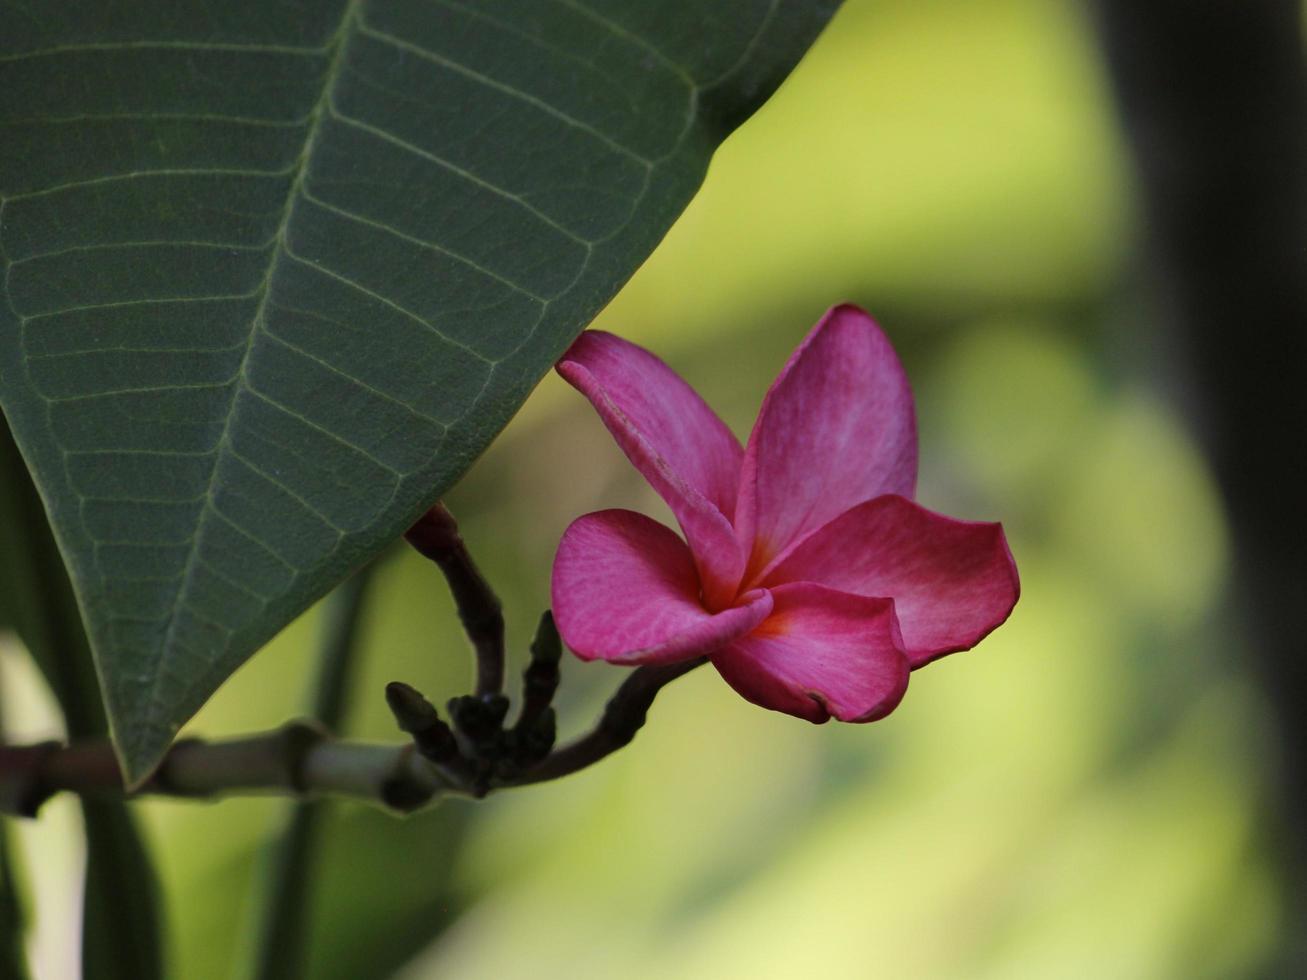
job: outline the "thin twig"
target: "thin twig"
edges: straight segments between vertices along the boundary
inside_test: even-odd
[[[667,665],[639,667],[627,678],[607,704],[598,724],[586,735],[556,750],[537,766],[501,785],[520,786],[553,780],[588,767],[630,743],[646,720],[648,711],[658,694],[665,685],[707,662],[707,657]]]
[[[542,615],[530,649],[531,659],[523,674],[523,701],[515,728],[522,733],[529,732],[550,709],[561,678],[559,665],[562,653],[562,644],[551,611],[546,610]]]
[[[476,693],[480,696],[499,694],[503,688],[505,668],[504,623],[500,601],[474,562],[464,543],[455,520],[443,504],[437,503],[405,534],[406,539],[418,552],[436,564],[445,576],[463,626],[474,648],[477,659]]]

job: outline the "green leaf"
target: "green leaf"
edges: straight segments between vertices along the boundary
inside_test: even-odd
[[[106,730],[105,717],[97,697],[92,657],[68,580],[38,496],[3,418],[0,418],[0,584],[0,627],[13,627],[42,671],[63,712],[67,730],[73,739],[103,738]],[[82,951],[83,975],[90,980],[121,977],[143,980],[162,976],[158,888],[151,861],[129,808],[117,801],[82,801],[83,819],[87,842]]]
[[[107,723],[96,690],[92,658],[68,577],[48,525],[44,509],[4,419],[0,417],[0,584],[0,628],[13,628],[35,660],[61,708],[70,738],[103,737]]]
[[[237,666],[297,613],[377,552],[468,468],[566,346],[649,253],[700,183],[713,148],[772,92],[830,15],[837,0],[344,0],[328,2],[84,0],[0,1],[0,248],[6,301],[0,305],[0,398],[41,488],[89,625],[115,742],[132,782],[147,776],[182,724]]]

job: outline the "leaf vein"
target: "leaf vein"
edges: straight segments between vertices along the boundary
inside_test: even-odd
[[[409,243],[437,252],[459,262],[516,292],[538,302],[545,303],[549,299],[483,266],[471,259],[442,245],[406,233],[353,211],[336,206],[317,197],[306,189],[303,196],[314,205],[346,219],[377,229]]]
[[[490,25],[498,30],[527,42],[537,48],[600,74],[610,82],[617,82],[612,76],[593,61],[584,58],[572,51],[546,43],[541,38],[477,9],[452,0],[428,0],[432,5],[445,7]],[[636,104],[630,93],[619,86],[615,87],[633,114],[638,111]]]
[[[326,360],[287,340],[265,327],[265,335],[288,350],[316,364],[351,385],[367,392],[406,411],[418,419],[438,427],[444,432],[449,427],[443,422],[435,417],[420,411],[401,399],[346,373]]]
[[[18,117],[8,117],[0,122],[0,127],[24,125],[62,125],[101,122],[206,122],[285,129],[302,128],[310,122],[310,117],[287,120],[218,113],[162,112],[128,112],[116,112]]]
[[[292,577],[296,577],[301,573],[299,569],[288,561],[269,544],[241,525],[229,515],[225,514],[215,501],[213,505],[213,512],[215,516],[239,535],[253,544],[271,557],[278,563],[292,573]]]
[[[124,51],[172,50],[183,51],[271,54],[310,57],[322,56],[331,50],[331,44],[318,48],[298,46],[240,43],[183,41],[179,40],[157,40],[66,44],[0,56],[0,64],[78,53],[112,53]]]
[[[309,513],[318,519],[337,535],[338,540],[346,533],[345,529],[337,525],[330,517],[277,477],[269,473],[234,448],[229,447],[227,451],[231,456],[257,476],[289,496]]]
[[[478,71],[466,65],[384,32],[361,23],[360,33],[377,41],[446,69],[533,107],[565,124],[592,136],[610,149],[639,163],[646,168],[652,166],[652,161],[589,124],[552,105],[517,88]]]
[[[209,295],[188,297],[184,296],[148,298],[97,303],[61,308],[40,313],[24,315],[14,311],[16,317],[24,324],[30,324],[38,320],[65,315],[71,313],[139,306],[161,305],[169,303],[192,303],[236,301],[253,299],[261,293],[258,288],[246,293]]]
[[[228,251],[248,251],[252,252],[265,251],[276,244],[275,238],[256,244],[222,243],[193,240],[158,240],[79,245],[26,255],[11,262],[11,266],[17,266],[41,259],[48,259],[81,252],[99,252],[117,249],[162,247],[173,246],[187,248],[207,248]]]
[[[118,448],[87,450],[66,449],[62,452],[66,458],[96,456],[138,456],[172,458],[198,458],[212,456],[217,449],[199,450],[168,450],[149,448],[137,448],[125,447]]]
[[[130,180],[157,177],[226,176],[262,178],[284,178],[290,176],[296,168],[292,166],[278,171],[250,170],[239,168],[160,168],[86,178],[8,196],[8,201],[20,201],[59,193],[84,187]]]
[[[326,427],[252,386],[247,379],[244,389],[254,397],[289,417],[318,432],[343,447],[365,458],[397,479],[402,479],[404,474],[376,456],[366,449],[348,440]]]
[[[502,198],[510,201],[526,210],[542,222],[570,240],[589,249],[593,243],[577,235],[515,193],[490,182],[455,164],[384,129],[343,114],[337,107],[329,103],[328,110],[332,117],[343,124],[358,129],[414,155],[427,160]]]
[[[377,301],[418,324],[452,346],[461,348],[480,361],[487,363],[492,363],[489,358],[467,345],[448,336],[425,319],[392,300],[333,270],[318,262],[309,260],[295,253],[288,244],[283,244],[282,251],[289,259],[345,285]]]
[[[109,346],[95,347],[51,353],[25,353],[26,360],[31,363],[92,356],[100,354],[125,354],[130,355],[169,354],[221,354],[243,349],[245,345],[243,341],[236,344],[218,347],[151,347]]]
[[[194,560],[197,566],[206,570],[212,575],[233,589],[253,599],[261,608],[266,607],[268,599],[237,580],[201,556]],[[191,606],[192,612],[195,607]]]
[[[63,405],[97,399],[134,395],[145,395],[179,391],[217,390],[231,386],[238,378],[234,376],[220,381],[212,382],[182,384],[178,383],[118,388],[76,395],[49,397],[36,391],[37,396],[50,405]]]
[[[640,48],[676,74],[691,89],[696,88],[698,84],[688,70],[665,54],[660,48],[577,0],[554,0],[558,4],[568,8],[606,29],[611,33]]]

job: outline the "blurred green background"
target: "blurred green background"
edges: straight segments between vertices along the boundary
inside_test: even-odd
[[[766,387],[796,342],[830,303],[852,299],[876,315],[901,351],[918,394],[923,466],[919,500],[956,517],[1003,521],[1022,574],[1023,596],[1011,621],[976,649],[917,672],[902,707],[877,725],[814,727],[749,706],[706,670],[668,689],[635,744],[599,767],[555,784],[441,807],[403,822],[360,806],[331,804],[312,905],[312,978],[761,978],[798,976],[964,978],[1221,978],[1257,975],[1278,940],[1272,859],[1261,847],[1258,811],[1267,738],[1240,631],[1226,614],[1227,532],[1207,467],[1167,395],[1168,357],[1140,286],[1130,172],[1090,25],[1077,5],[1053,0],[849,0],[790,81],[718,154],[701,195],[597,324],[652,347],[695,385],[743,439]],[[577,394],[552,376],[448,501],[505,604],[517,670],[547,592],[552,549],[571,518],[610,505],[669,516]],[[282,800],[140,804],[167,896],[172,973],[187,980],[240,977],[252,940],[262,849],[289,812]],[[350,711],[349,734],[393,738],[381,693],[385,681],[404,678],[440,701],[467,688],[472,665],[438,574],[399,550],[380,567]],[[76,960],[77,810],[64,799],[19,832],[38,921],[33,940],[39,977],[70,977]],[[238,673],[190,727],[225,735],[272,726],[305,709],[317,641],[311,612]],[[2,652],[7,720],[18,735],[49,732],[48,701],[12,644]],[[560,707],[564,736],[585,729],[623,672],[568,661]]]

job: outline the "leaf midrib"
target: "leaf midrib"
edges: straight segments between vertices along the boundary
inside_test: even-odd
[[[155,714],[160,683],[166,674],[162,667],[175,649],[179,620],[198,567],[201,544],[215,505],[214,492],[221,460],[231,445],[231,432],[240,394],[245,388],[249,360],[265,318],[275,275],[285,251],[286,236],[304,185],[310,161],[322,129],[323,122],[348,44],[350,30],[356,19],[362,0],[347,0],[340,22],[323,52],[331,51],[331,58],[325,71],[322,90],[309,115],[304,143],[292,171],[294,175],[273,240],[272,253],[268,268],[258,290],[260,294],[233,384],[231,398],[221,432],[212,452],[213,460],[202,499],[198,524],[189,549],[158,655],[148,701],[151,715],[141,727],[146,728],[158,723]],[[143,778],[144,774],[128,774]]]

